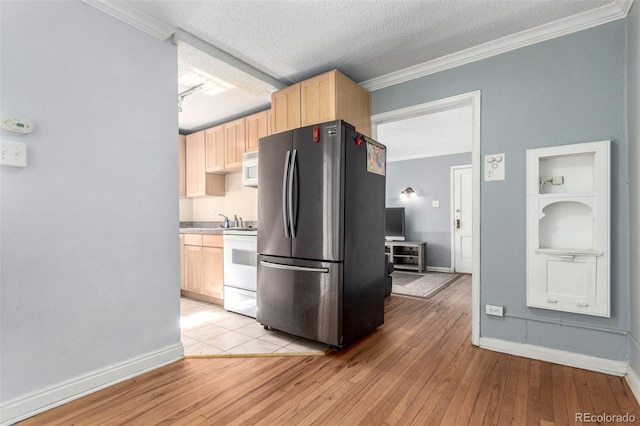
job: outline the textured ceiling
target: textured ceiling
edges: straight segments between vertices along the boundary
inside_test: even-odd
[[[336,68],[357,82],[365,81],[570,16],[612,3],[614,0],[445,0],[405,1],[401,0],[345,1],[170,1],[127,1],[123,3],[174,28],[179,28],[222,50],[287,85]],[[197,93],[185,98],[180,119],[180,129],[190,130],[253,110],[268,108],[268,100],[254,92],[249,97],[225,95],[227,99],[211,99]],[[208,117],[194,118],[195,104],[202,105],[208,102],[227,112],[225,117],[211,110]],[[182,63],[194,60],[192,55],[181,57]]]
[[[472,110],[470,105],[419,116],[385,123],[378,125],[376,139],[387,146],[387,162],[397,161],[432,156],[440,156],[472,151]]]

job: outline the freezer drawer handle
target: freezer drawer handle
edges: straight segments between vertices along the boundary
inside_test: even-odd
[[[286,156],[284,164],[283,180],[282,197],[282,213],[283,217],[285,238],[290,238],[288,214],[287,205],[287,192],[288,174],[290,161],[290,154],[292,152],[288,150]]]
[[[306,267],[280,264],[268,262],[263,260],[261,261],[261,265],[268,267],[279,269],[289,270],[296,271],[313,272],[328,273],[330,269],[326,268],[320,268]]]

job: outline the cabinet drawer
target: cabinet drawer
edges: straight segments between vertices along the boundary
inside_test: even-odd
[[[221,235],[202,235],[202,245],[208,247],[223,247],[223,236]]]
[[[183,234],[184,236],[184,244],[187,245],[198,246],[202,246],[203,240],[203,235],[197,234]]]

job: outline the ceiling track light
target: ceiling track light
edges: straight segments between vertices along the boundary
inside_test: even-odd
[[[202,89],[204,83],[202,83],[198,85],[190,88],[178,94],[178,111],[182,113],[182,108],[181,103],[184,99],[185,97],[198,91]]]
[[[182,92],[178,95],[180,101],[182,101],[185,97],[202,89],[202,87],[204,84],[205,83],[201,83]]]

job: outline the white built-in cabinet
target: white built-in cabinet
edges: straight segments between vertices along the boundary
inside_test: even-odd
[[[527,150],[527,306],[532,307],[606,317],[610,315],[610,140]]]

